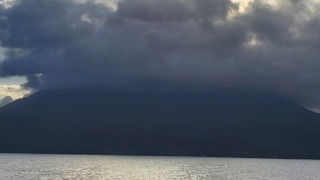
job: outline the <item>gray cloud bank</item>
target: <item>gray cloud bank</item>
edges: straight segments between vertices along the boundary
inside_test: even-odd
[[[257,0],[250,4],[245,13],[231,14],[238,11],[239,5],[227,0],[118,0],[116,9],[106,6],[94,1],[83,2],[72,0],[21,0],[10,8],[0,8],[0,42],[2,47],[6,49],[6,58],[0,65],[0,76],[5,77],[19,75],[27,76],[29,81],[23,86],[35,89],[87,87],[119,87],[132,88],[150,81],[173,81],[211,87],[241,85],[258,87],[282,94],[308,106],[320,106],[320,50],[320,18],[319,14],[320,4],[312,0],[288,0],[280,6],[274,7]]]

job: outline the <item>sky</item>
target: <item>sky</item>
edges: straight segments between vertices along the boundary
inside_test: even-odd
[[[75,88],[112,88],[135,89],[165,82],[176,82],[177,86],[181,83],[190,85],[189,87],[247,86],[261,88],[289,98],[309,108],[320,108],[320,50],[320,0],[314,0],[160,0],[57,0],[53,1],[41,0],[0,0],[0,99],[9,96],[16,100],[31,92],[44,89]]]

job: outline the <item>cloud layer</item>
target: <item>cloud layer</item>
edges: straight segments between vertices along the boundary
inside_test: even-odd
[[[7,96],[9,96],[14,99],[18,99],[21,98],[30,93],[30,90],[23,89],[18,85],[0,85],[0,100],[6,97]]]
[[[2,6],[0,13],[0,38],[1,46],[6,49],[6,59],[0,65],[0,75],[4,77],[19,75],[27,76],[29,82],[24,86],[36,89],[78,87],[116,87],[131,88],[140,86],[148,82],[173,81],[210,87],[242,85],[262,88],[282,94],[308,106],[320,106],[320,70],[320,52],[318,48],[320,44],[320,3],[314,0],[284,0],[279,4],[256,0],[244,7],[234,1],[222,0],[129,0],[111,1],[57,0],[53,1],[39,0],[22,0],[17,2],[10,8]]]

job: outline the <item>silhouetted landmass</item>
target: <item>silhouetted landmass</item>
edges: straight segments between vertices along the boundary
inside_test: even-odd
[[[76,153],[142,155],[180,155],[203,156],[281,158],[315,158],[320,159],[320,116],[288,100],[266,92],[217,90],[205,93],[185,93],[117,92],[97,90],[45,90],[28,97],[14,102],[0,109],[0,152],[21,153]]]

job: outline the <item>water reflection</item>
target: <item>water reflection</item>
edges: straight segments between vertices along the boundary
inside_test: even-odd
[[[170,157],[149,157],[127,156],[89,156],[67,155],[26,155],[2,154],[0,157],[0,179],[31,179],[87,179],[134,180],[147,179],[145,180],[188,179],[259,179],[320,179],[320,161],[290,160],[272,160],[250,159],[212,158],[194,158],[182,157],[178,158]]]

